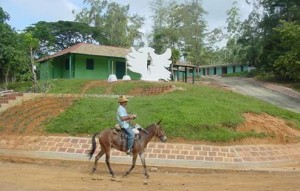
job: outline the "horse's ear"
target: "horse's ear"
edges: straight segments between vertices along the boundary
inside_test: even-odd
[[[160,120],[160,121],[155,124],[159,125],[163,119]]]

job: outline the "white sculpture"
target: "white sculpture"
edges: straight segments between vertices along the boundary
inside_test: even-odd
[[[171,72],[166,68],[169,68],[171,63],[170,59],[171,57],[171,49],[168,48],[164,54],[159,55],[155,54],[154,49],[149,47],[145,47],[141,48],[137,51],[132,47],[131,48],[132,52],[127,55],[126,58],[129,71],[130,70],[136,73],[142,74],[141,75],[141,80],[149,81],[170,80],[171,74]]]

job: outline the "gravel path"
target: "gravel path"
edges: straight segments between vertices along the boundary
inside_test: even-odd
[[[245,95],[252,96],[280,107],[300,114],[300,93],[288,88],[274,84],[268,83],[259,82],[255,80],[250,78],[232,77],[212,77],[211,79],[230,89],[234,91]]]

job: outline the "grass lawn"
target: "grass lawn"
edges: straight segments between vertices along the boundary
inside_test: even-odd
[[[145,127],[150,124],[163,119],[162,126],[165,130],[168,136],[172,138],[184,138],[190,140],[202,140],[216,142],[225,142],[233,140],[238,140],[247,137],[263,137],[267,135],[261,133],[249,132],[239,132],[235,131],[236,126],[244,121],[242,114],[246,112],[261,113],[265,113],[283,118],[294,124],[295,128],[300,128],[300,114],[285,110],[254,98],[234,93],[230,91],[202,86],[183,83],[164,82],[156,83],[137,81],[131,81],[127,82],[108,83],[105,88],[110,88],[111,92],[116,95],[127,94],[134,88],[147,88],[155,86],[167,86],[171,84],[176,86],[177,90],[169,93],[152,96],[139,96],[131,97],[128,106],[128,111],[138,115],[136,122]],[[118,106],[117,97],[86,97],[77,100],[72,106],[58,117],[46,124],[46,130],[51,133],[67,133],[73,135],[94,133],[106,128],[113,127],[116,122],[116,110]],[[67,80],[55,84],[50,92],[55,93],[60,93],[64,92],[71,93],[78,93],[80,89],[87,81]],[[88,90],[88,93],[97,94],[103,94],[105,87],[95,87]]]

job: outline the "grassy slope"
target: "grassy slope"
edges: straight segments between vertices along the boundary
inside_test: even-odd
[[[234,131],[235,126],[243,121],[242,114],[246,112],[262,113],[263,112],[286,119],[295,124],[296,127],[300,128],[300,115],[286,110],[281,109],[272,105],[247,96],[240,95],[232,92],[208,87],[181,83],[175,83],[176,87],[184,90],[177,90],[166,94],[155,96],[142,96],[132,97],[128,105],[129,112],[133,112],[138,114],[136,121],[144,127],[163,118],[163,126],[169,137],[181,137],[193,140],[226,141],[251,136],[265,136],[262,134],[257,134],[253,132],[241,133]],[[63,113],[57,118],[50,121],[46,128],[50,132],[76,134],[97,132],[103,129],[111,127],[116,123],[115,119],[116,111],[118,104],[116,98],[98,97],[100,98],[83,98],[76,101],[70,109]],[[113,94],[126,94],[133,88],[137,86],[142,87],[156,86],[158,83],[134,82],[121,82],[108,84]],[[69,81],[57,83],[50,92],[61,93],[62,85],[66,89],[74,86]],[[103,88],[89,89],[89,92],[103,94]],[[80,85],[75,88],[77,92],[84,83],[73,82]],[[170,83],[159,83],[159,86],[168,85]],[[72,90],[64,90],[64,92],[72,93]],[[64,83],[68,83],[67,87]]]

